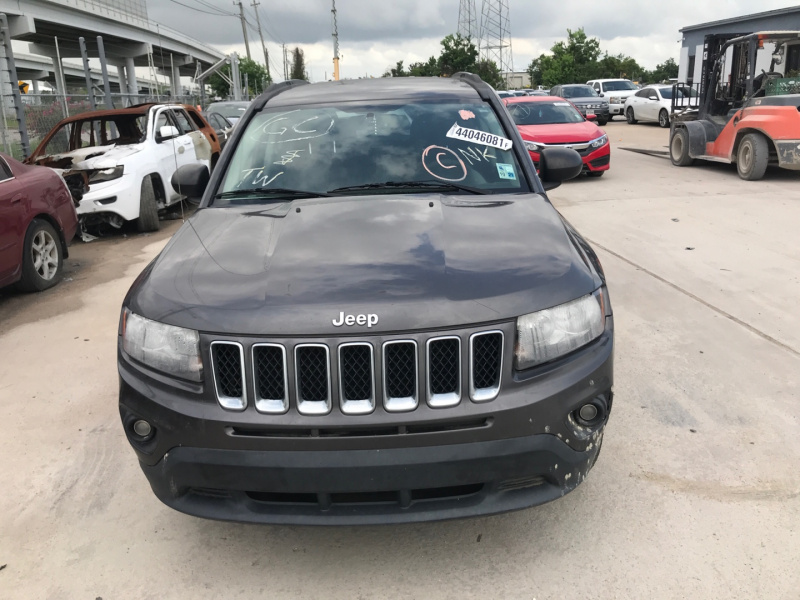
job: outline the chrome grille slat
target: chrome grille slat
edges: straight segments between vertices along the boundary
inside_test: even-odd
[[[474,334],[470,336],[470,397],[475,402],[486,402],[495,399],[499,392],[502,373],[503,346],[504,336],[503,331],[489,331]]]
[[[384,399],[384,408],[389,412],[400,412],[414,410],[418,405],[418,374],[417,345],[414,340],[396,340],[385,343],[383,347]]]
[[[373,411],[375,407],[375,374],[373,352],[373,346],[367,343],[347,343],[339,345],[339,366],[340,404],[343,413],[352,415],[361,414],[367,414]]]
[[[314,415],[327,414],[331,408],[331,397],[330,364],[328,347],[323,344],[303,344],[295,346],[295,367],[297,406],[298,412],[307,415]]]
[[[457,405],[461,399],[461,349],[460,338],[456,336],[432,338],[427,341],[427,375],[428,405],[435,408],[451,407]]]
[[[288,390],[286,356],[285,348],[278,344],[263,343],[254,345],[252,349],[252,357],[256,410],[263,413],[274,414],[283,414],[289,409],[288,398]]]
[[[235,342],[213,342],[210,347],[214,378],[214,384],[219,404],[225,409],[240,411],[245,409],[247,404],[246,393],[244,363],[244,354],[242,345]]]

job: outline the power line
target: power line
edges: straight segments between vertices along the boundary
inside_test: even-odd
[[[198,12],[215,16],[236,16],[231,13],[227,13],[223,11],[217,12],[210,12],[181,2],[177,0],[169,0],[174,3]],[[211,8],[216,8],[215,6]]]

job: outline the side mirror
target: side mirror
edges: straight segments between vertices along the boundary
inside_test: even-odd
[[[561,182],[577,177],[583,171],[583,162],[581,157],[575,150],[565,148],[552,147],[543,149],[540,153],[539,168],[539,174],[546,190],[554,189],[559,186]]]
[[[201,164],[190,164],[179,167],[171,177],[171,185],[179,194],[187,196],[189,198],[201,198],[206,190],[208,183],[210,179],[210,175],[207,167]]]
[[[605,97],[604,93],[599,93],[599,97]]]
[[[172,126],[162,126],[159,130],[156,135],[156,142],[160,143],[166,140],[171,139],[180,135],[179,131],[176,127]]]
[[[587,114],[585,118],[589,121],[593,121],[597,120],[597,116],[594,114]]]

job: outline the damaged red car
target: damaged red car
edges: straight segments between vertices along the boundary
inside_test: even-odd
[[[601,177],[610,167],[610,146],[608,137],[594,121],[595,115],[584,116],[569,102],[563,98],[550,96],[530,96],[504,99],[504,103],[521,134],[525,146],[538,170],[539,154],[543,148],[558,147],[574,149],[581,156],[583,163],[583,172],[591,177]]]
[[[51,169],[25,165],[8,156],[0,154],[0,288],[15,283],[21,291],[41,291],[55,285],[62,277],[63,259],[68,256],[68,247],[78,228],[78,219],[72,197],[63,179]]]

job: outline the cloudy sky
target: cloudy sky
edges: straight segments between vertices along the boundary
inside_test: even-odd
[[[762,0],[758,3],[742,0],[647,2],[627,0],[535,2],[531,0],[509,0],[514,69],[524,71],[532,59],[547,51],[555,42],[565,38],[567,29],[584,28],[588,35],[599,39],[603,52],[628,54],[650,70],[668,58],[679,59],[680,27],[791,6],[798,1]],[[337,8],[342,77],[379,76],[401,59],[407,65],[439,54],[439,42],[444,36],[457,30],[460,0],[338,0]],[[259,11],[274,79],[281,80],[283,73],[281,43],[290,48],[298,45],[304,50],[308,71],[313,82],[332,75],[331,0],[260,0]],[[245,51],[237,7],[230,0],[148,0],[148,18],[210,44],[227,53],[235,51],[244,57]],[[263,63],[252,0],[243,0],[246,18],[254,27],[248,31],[252,58]],[[479,13],[483,0],[475,0]]]

